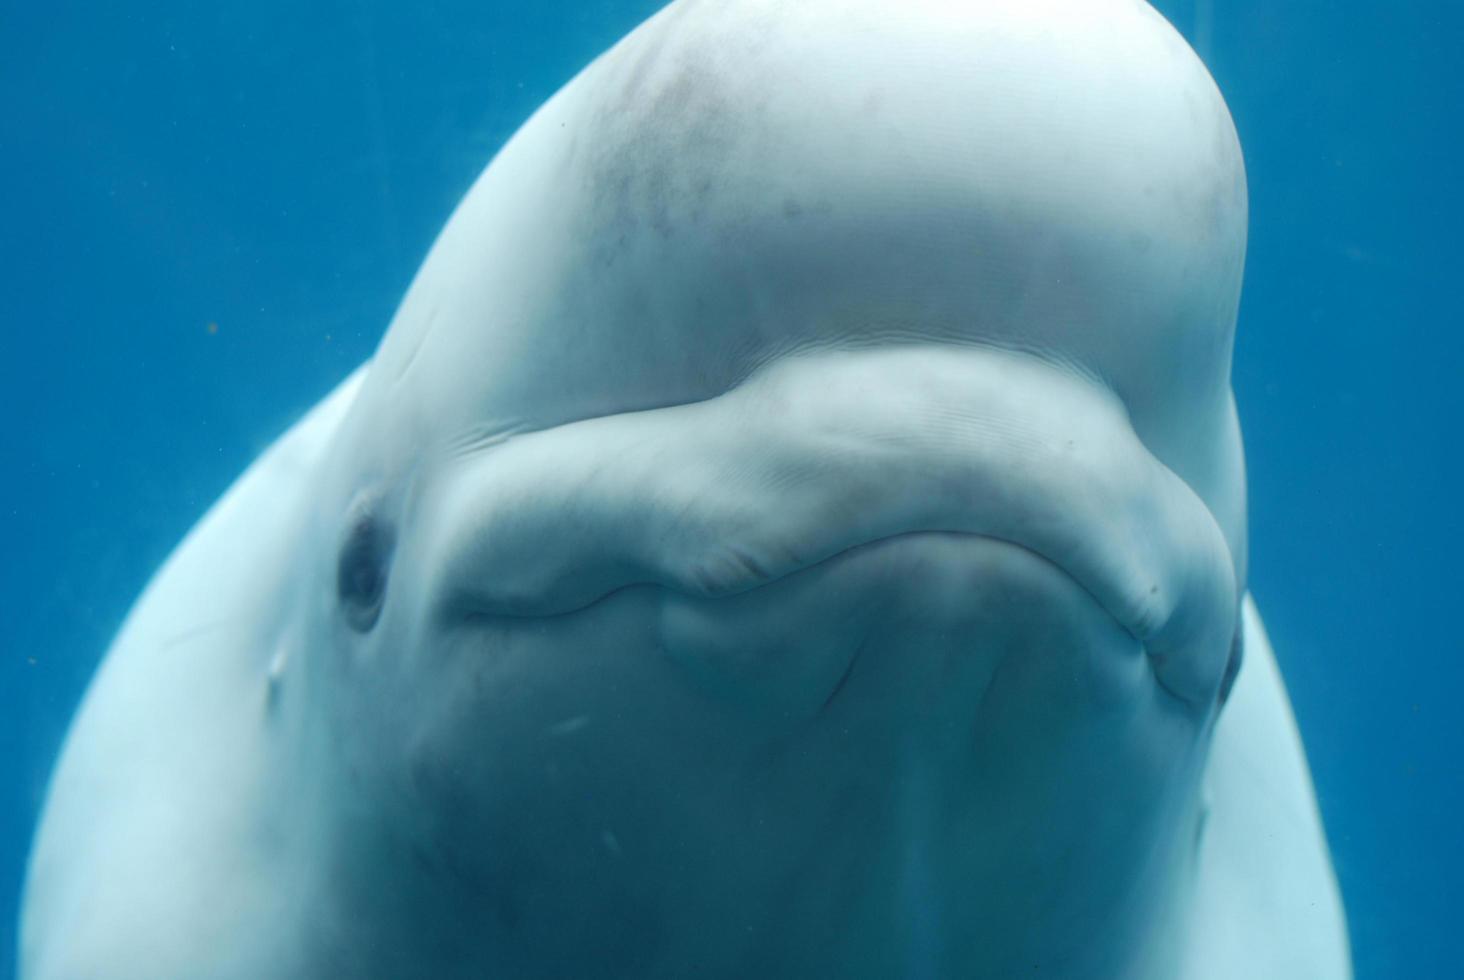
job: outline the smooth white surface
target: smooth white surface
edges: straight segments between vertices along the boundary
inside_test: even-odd
[[[1345,939],[1344,913],[1336,886],[1302,744],[1275,658],[1255,604],[1248,598],[1244,608],[1246,663],[1217,726],[1204,787],[1211,807],[1199,863],[1201,871],[1192,914],[1192,932],[1183,975],[1187,980],[1238,977],[1350,977],[1350,954]]]
[[[1244,476],[1228,374],[1246,231],[1243,163],[1228,115],[1204,68],[1150,7],[1130,0],[680,1],[596,61],[527,123],[478,181],[435,244],[374,360],[249,471],[161,570],[119,636],[66,743],[32,861],[21,936],[24,977],[776,976],[1346,977],[1346,934],[1296,730],[1257,619],[1246,619],[1247,667],[1216,727],[1213,708],[1245,588]],[[378,619],[342,611],[337,566],[360,526],[375,528],[386,587]]]

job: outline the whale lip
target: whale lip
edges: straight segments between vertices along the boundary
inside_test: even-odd
[[[1050,604],[1074,602],[1105,620],[1118,635],[1132,636],[1068,570],[1020,543],[966,531],[915,529],[850,544],[835,552],[733,592],[710,593],[652,582],[627,583],[578,606],[547,613],[488,610],[465,603],[456,612],[457,625],[491,631],[556,624],[571,630],[598,628],[570,624],[636,592],[654,597],[641,609],[651,615],[648,645],[712,698],[782,725],[834,712],[872,644],[881,643],[916,653],[912,669],[918,674],[957,647],[962,658],[986,662],[979,687],[967,687],[968,702],[978,704],[994,673],[997,652],[1010,640],[1010,630],[992,624],[997,608],[1005,619],[1022,619],[1030,631],[1036,618],[1066,617]]]

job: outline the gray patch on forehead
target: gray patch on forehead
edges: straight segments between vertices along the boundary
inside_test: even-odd
[[[591,148],[584,169],[594,215],[594,258],[602,265],[614,265],[639,235],[672,239],[689,225],[702,225],[734,169],[728,163],[745,157],[758,139],[759,119],[775,86],[759,74],[774,24],[766,17],[733,16],[714,5],[682,2],[672,7],[641,36],[632,38],[602,65],[605,99],[593,111],[586,142]]]

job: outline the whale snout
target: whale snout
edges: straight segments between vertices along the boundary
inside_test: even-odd
[[[951,594],[951,576],[978,584],[1000,556],[1024,552],[1080,591],[1146,651],[1162,686],[1183,702],[1208,711],[1225,674],[1237,605],[1234,564],[1222,534],[1203,502],[1138,441],[1116,396],[1091,380],[1025,355],[986,350],[916,347],[789,357],[718,398],[691,404],[592,419],[515,437],[452,467],[432,508],[438,521],[428,554],[437,575],[431,593],[439,614],[480,618],[557,616],[582,610],[625,588],[648,586],[664,590],[669,646],[685,650],[730,648],[712,635],[765,635],[762,648],[856,646],[865,622],[966,615],[962,598]],[[844,654],[787,653],[808,677],[803,700],[828,687],[827,673],[847,670]],[[750,669],[729,653],[704,658],[728,676]],[[805,611],[774,594],[806,593]],[[934,582],[929,595],[913,594],[909,582]],[[1024,611],[1009,603],[1004,616],[1021,619]],[[904,607],[874,613],[899,598]]]

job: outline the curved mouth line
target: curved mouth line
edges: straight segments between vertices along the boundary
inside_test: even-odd
[[[770,571],[760,562],[740,549],[731,549],[734,565],[746,573],[745,584],[728,586],[713,573],[693,577],[696,587],[687,587],[687,583],[650,576],[622,582],[571,606],[541,610],[529,608],[530,603],[485,603],[468,590],[463,590],[446,607],[452,615],[476,621],[552,620],[581,614],[627,591],[645,588],[662,589],[688,598],[718,601],[772,589],[803,573],[849,559],[855,553],[911,538],[936,535],[991,541],[1017,549],[1055,569],[1113,617],[1116,623],[1141,642],[1141,637],[1104,607],[1100,599],[1075,576],[1058,562],[1020,542],[994,535],[957,529],[934,527],[906,530],[862,540],[811,560],[801,561]]]
[[[455,613],[458,622],[472,625],[561,620],[588,612],[626,592],[639,589],[660,589],[688,598],[717,602],[777,588],[800,574],[848,560],[859,552],[893,544],[905,539],[934,535],[989,541],[1018,550],[1057,573],[1070,585],[1085,595],[1140,646],[1150,667],[1149,674],[1160,690],[1178,707],[1192,711],[1196,704],[1165,681],[1162,670],[1163,654],[1155,655],[1137,632],[1113,613],[1091,589],[1062,564],[1022,543],[991,535],[959,530],[934,528],[904,531],[858,542],[835,552],[771,574],[764,571],[756,561],[746,558],[745,568],[762,576],[756,582],[740,588],[716,592],[701,588],[689,589],[651,577],[623,583],[573,607],[544,612],[487,610],[465,593]],[[829,707],[846,687],[867,644],[867,638],[858,643],[822,703],[821,709]],[[1222,698],[1234,676],[1233,667],[1227,666],[1227,682],[1222,684]]]

